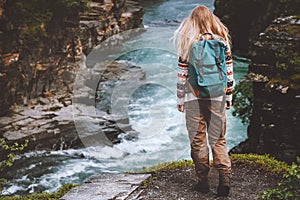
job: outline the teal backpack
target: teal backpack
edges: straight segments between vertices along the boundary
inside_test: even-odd
[[[221,40],[221,38],[209,33],[205,33],[211,35],[211,40],[207,40],[203,38],[203,35],[200,35],[200,39],[194,42],[192,45],[189,56],[188,71],[188,79],[189,87],[192,92],[196,97],[203,98],[209,98],[213,97],[224,96],[226,91],[227,83],[226,55],[226,48],[225,44]]]

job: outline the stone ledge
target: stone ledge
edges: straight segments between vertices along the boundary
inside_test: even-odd
[[[90,200],[113,199],[117,200],[120,199],[131,199],[131,195],[137,195],[134,193],[139,187],[142,183],[144,181],[151,177],[151,174],[122,174],[105,173],[101,174],[98,174],[91,177],[82,185],[72,189],[67,194],[63,196],[60,200],[81,200],[86,199]]]

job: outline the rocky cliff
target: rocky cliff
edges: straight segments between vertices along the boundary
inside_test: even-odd
[[[120,139],[116,136],[125,130],[132,135],[127,137],[135,137],[136,133],[130,127],[128,119],[124,119],[120,116],[110,116],[104,112],[95,114],[95,105],[78,105],[74,107],[72,103],[74,80],[77,71],[84,62],[85,56],[96,46],[111,36],[126,30],[138,28],[142,26],[143,9],[136,2],[128,0],[98,0],[92,1],[82,0],[78,1],[58,0],[25,1],[19,0],[0,0],[0,89],[1,93],[0,104],[0,137],[4,137],[10,143],[14,142],[23,143],[24,139],[29,139],[29,145],[25,150],[53,150],[83,147],[82,141],[85,146],[91,145],[92,137],[96,135],[101,135],[100,141],[110,145]],[[126,81],[124,76],[134,76],[137,80],[144,79],[144,73],[141,68],[131,63],[117,62],[103,68],[99,66],[92,69],[87,69],[81,72],[81,77],[101,81],[105,81],[113,76],[115,81]],[[95,88],[91,88],[88,81],[83,81],[80,87],[82,97],[87,99],[95,94]],[[85,110],[94,110],[87,115],[83,114]],[[78,126],[85,135],[79,135]],[[78,122],[75,128],[74,120]],[[121,122],[116,124],[116,119]],[[121,40],[125,38],[117,38]]]
[[[233,1],[219,1],[216,1],[216,12],[229,26],[235,47],[242,52],[246,52],[252,61],[249,67],[249,73],[246,80],[250,85],[252,83],[253,97],[250,101],[250,106],[252,106],[252,113],[248,130],[248,139],[231,151],[239,153],[243,152],[250,153],[270,154],[281,160],[289,162],[295,161],[296,157],[300,155],[300,149],[298,141],[300,129],[299,125],[300,119],[300,15],[299,11],[300,1]]]
[[[97,45],[109,37],[122,31],[140,27],[142,22],[143,11],[141,7],[133,1],[118,0],[88,1],[84,0],[71,2],[63,0],[43,1],[0,0],[0,53],[1,57],[0,68],[0,88],[1,92],[0,107],[0,114],[4,115],[13,104],[22,104],[26,105],[35,104],[36,97],[47,97],[55,95],[61,95],[70,96],[72,89],[72,82],[74,78],[74,74],[81,60],[83,53],[86,55]]]
[[[273,20],[281,15],[285,16],[288,15],[294,15],[299,14],[299,8],[300,0],[239,0],[215,0],[215,14],[220,17],[223,22],[227,25],[230,30],[234,46],[235,52],[240,51],[238,52],[247,54],[247,53],[251,44],[256,40],[259,33],[264,31],[265,29]]]

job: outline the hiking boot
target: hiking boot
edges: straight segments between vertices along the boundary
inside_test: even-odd
[[[208,193],[210,189],[209,182],[208,183],[208,179],[207,177],[202,179],[201,179],[197,182],[198,183],[194,185],[194,190],[198,191],[202,193]]]
[[[220,173],[219,176],[219,184],[217,190],[217,194],[218,196],[227,197],[229,193],[230,189],[230,175],[224,174]]]

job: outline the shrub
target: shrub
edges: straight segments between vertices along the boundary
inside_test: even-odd
[[[297,158],[297,163],[293,163],[291,166],[283,176],[283,180],[278,183],[278,188],[273,189],[269,189],[265,191],[261,194],[259,194],[260,199],[273,200],[293,200],[300,199],[300,158]]]
[[[13,165],[16,155],[16,153],[21,152],[28,144],[28,140],[25,140],[25,143],[20,145],[21,144],[15,143],[11,145],[8,145],[4,138],[1,138],[0,141],[1,147],[3,152],[4,151],[6,153],[5,158],[1,161],[0,162],[0,172],[1,172],[7,167],[9,167]],[[2,191],[2,186],[6,181],[7,180],[1,177],[0,178],[0,191]]]
[[[234,90],[233,91],[233,107],[234,111],[233,112],[233,116],[236,116],[240,118],[244,124],[248,123],[250,122],[250,118],[252,114],[253,102],[253,96],[252,81],[248,80],[244,79],[246,80],[242,80],[236,85]]]
[[[263,155],[251,154],[231,154],[230,157],[232,160],[233,161],[244,163],[248,163],[258,168],[262,169],[271,174],[281,174],[286,172],[289,168],[289,167],[285,162],[279,161],[267,154]]]

